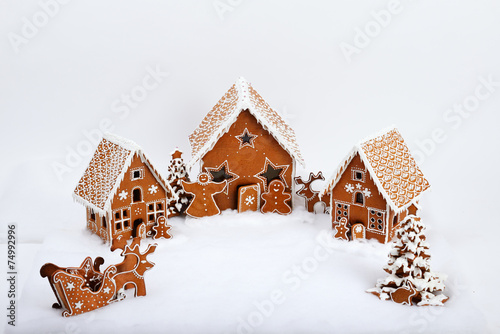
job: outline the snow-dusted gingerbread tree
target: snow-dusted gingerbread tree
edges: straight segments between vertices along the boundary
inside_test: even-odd
[[[178,199],[171,202],[168,208],[168,218],[172,217],[182,215],[188,207],[192,197],[191,195],[186,193],[183,188],[181,184],[182,180],[189,182],[189,178],[186,166],[182,158],[182,151],[176,149],[172,154],[172,156],[168,170],[168,176],[167,181],[172,188],[175,194],[177,194]]]
[[[390,252],[388,264],[383,268],[389,275],[384,279],[378,280],[376,287],[366,291],[377,296],[382,300],[386,300],[390,299],[398,303],[411,305],[415,304],[419,306],[438,305],[443,305],[449,298],[439,292],[445,290],[444,282],[446,275],[436,273],[431,271],[429,262],[430,256],[428,252],[429,247],[424,234],[425,227],[420,218],[410,214],[401,224],[401,226],[397,232],[397,237]]]

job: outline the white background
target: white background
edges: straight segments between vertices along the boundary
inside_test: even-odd
[[[499,148],[500,67],[500,6],[494,1],[401,1],[382,27],[374,18],[391,6],[389,1],[174,1],[74,1],[56,6],[50,1],[0,1],[0,98],[1,132],[0,201],[1,241],[5,247],[6,223],[18,223],[19,299],[16,332],[83,332],[116,330],[125,333],[137,330],[181,332],[236,332],[238,327],[277,286],[288,292],[286,300],[260,321],[246,332],[376,332],[499,331],[496,244],[500,230],[497,215]],[[318,232],[330,229],[328,219],[298,211],[288,218],[226,213],[220,218],[197,221],[173,220],[175,239],[163,242],[151,258],[158,265],[147,275],[148,297],[130,299],[86,315],[64,320],[50,305],[56,300],[47,282],[37,272],[44,262],[77,267],[86,255],[105,256],[108,265],[119,261],[119,255],[110,253],[98,238],[85,231],[84,208],[72,201],[71,194],[93,152],[87,133],[92,139],[103,120],[111,124],[113,132],[139,143],[164,174],[174,147],[182,148],[186,162],[191,156],[187,137],[238,77],[243,75],[275,110],[281,113],[294,128],[307,166],[299,175],[320,170],[328,177],[357,141],[395,123],[433,186],[421,202],[435,270],[449,274],[447,294],[451,297],[445,308],[412,308],[381,301],[363,292],[381,278],[388,248],[370,243],[362,245],[335,244],[335,252],[307,277],[299,289],[292,292],[282,278],[289,268],[312,256]],[[170,73],[125,115],[117,110],[122,96],[138,90],[150,68]],[[346,58],[341,49],[342,42],[357,47],[357,52]],[[471,111],[459,116],[449,108],[466,103]],[[481,80],[498,82],[487,90]],[[226,4],[226,11],[217,11],[216,5]],[[370,36],[364,39],[359,35],[367,29]],[[44,12],[42,3],[52,3]],[[479,101],[475,92],[484,93]]]

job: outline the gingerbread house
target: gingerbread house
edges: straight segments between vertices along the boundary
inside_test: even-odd
[[[111,134],[106,134],[99,144],[87,168],[75,189],[73,195],[74,199],[86,207],[87,215],[87,228],[107,242],[122,236],[127,239],[134,237],[144,237],[152,234],[152,228],[155,224],[158,217],[166,216],[166,206],[176,197],[169,184],[164,181],[138,145],[131,141]]]
[[[272,109],[269,105],[244,78],[239,78],[206,116],[198,127],[189,137],[193,157],[188,166],[190,168],[200,161],[200,172],[208,172],[214,182],[228,182],[225,190],[214,197],[217,205],[221,210],[238,208],[238,203],[243,203],[255,210],[259,210],[258,205],[262,193],[266,192],[271,181],[278,179],[284,183],[286,192],[291,194],[294,187],[293,179],[297,162],[304,167],[304,162],[297,143],[294,131],[276,111]],[[249,195],[249,188],[257,189],[254,194]],[[290,199],[289,205],[293,206]]]
[[[356,145],[338,168],[320,196],[330,196],[330,213],[332,220],[332,226],[335,228],[347,220],[348,236],[350,240],[362,238],[375,239],[382,243],[391,241],[400,222],[409,214],[416,214],[419,198],[430,186],[411,154],[400,133],[396,128],[392,128]]]

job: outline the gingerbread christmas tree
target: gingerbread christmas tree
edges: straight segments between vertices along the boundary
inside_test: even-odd
[[[177,216],[184,214],[192,198],[191,195],[186,193],[182,187],[181,183],[183,180],[189,182],[189,178],[186,166],[182,158],[182,151],[176,149],[172,154],[172,156],[168,170],[168,176],[167,181],[172,188],[175,194],[177,194],[178,199],[171,202],[168,208],[168,218],[172,217]]]
[[[401,224],[401,228],[397,231],[397,238],[389,255],[389,260],[384,269],[390,276],[378,281],[376,287],[366,291],[373,294],[384,300],[392,300],[398,303],[411,305],[415,304],[419,306],[438,305],[443,305],[449,298],[439,292],[444,290],[445,287],[443,282],[447,276],[430,271],[429,257],[429,247],[424,234],[425,227],[420,218],[410,214]]]

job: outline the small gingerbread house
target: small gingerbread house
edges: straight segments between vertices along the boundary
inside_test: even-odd
[[[419,198],[430,186],[417,165],[397,128],[392,128],[380,134],[365,140],[355,146],[336,171],[321,194],[322,198],[330,196],[330,212],[333,228],[337,227],[345,217],[349,230],[347,234],[350,240],[361,238],[375,239],[382,243],[391,241],[400,222],[409,214],[416,214]]]
[[[259,210],[258,205],[262,193],[266,192],[271,181],[278,179],[284,183],[286,192],[291,194],[294,187],[293,179],[295,174],[295,167],[297,162],[303,166],[304,162],[298,147],[294,131],[276,111],[272,109],[269,105],[244,78],[239,78],[236,83],[232,86],[205,117],[199,126],[189,137],[193,157],[189,164],[189,169],[200,160],[200,172],[208,172],[214,182],[222,182],[227,181],[227,187],[222,193],[216,194],[214,198],[220,210],[231,209],[238,209],[238,203],[243,203],[254,210]],[[249,195],[249,188],[257,189],[256,194]]]
[[[87,168],[74,191],[73,196],[76,201],[82,203],[87,209],[87,228],[97,234],[105,241],[110,241],[121,236],[127,239],[133,237],[144,237],[152,234],[151,230],[159,217],[166,216],[166,206],[176,197],[169,184],[165,182],[146,157],[140,147],[132,141],[110,134],[106,134],[99,144]]]

